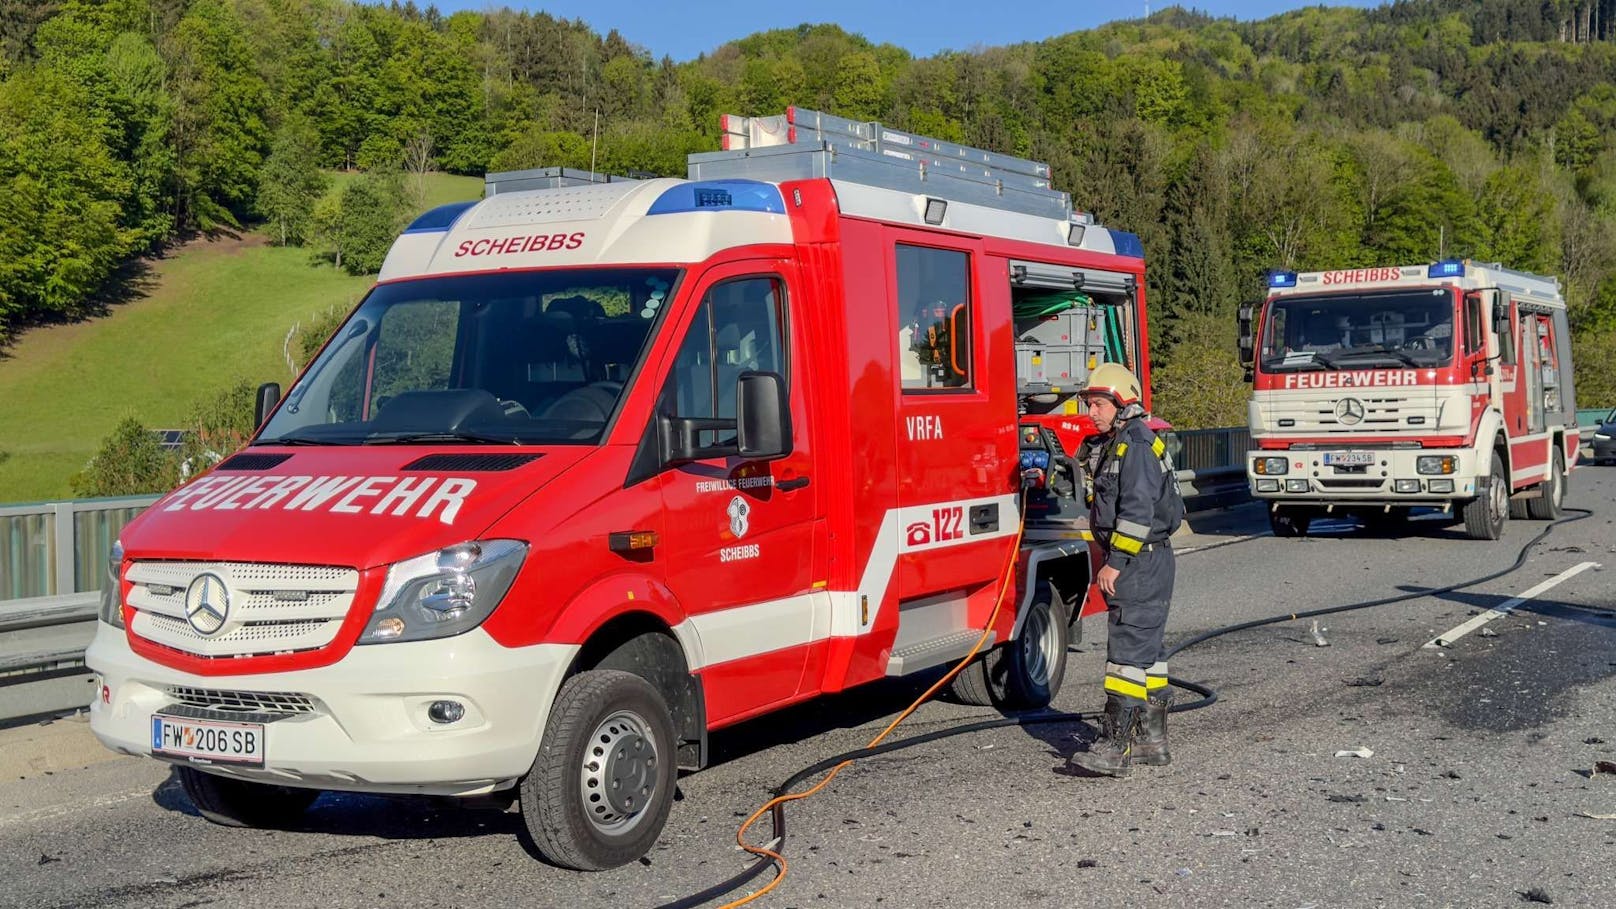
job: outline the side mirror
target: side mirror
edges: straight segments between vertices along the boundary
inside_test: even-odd
[[[783,457],[793,449],[793,437],[784,382],[780,375],[770,372],[744,372],[736,382],[736,419],[683,417],[666,414],[657,417],[662,466],[666,467],[703,459],[737,456],[754,460],[769,460]],[[736,436],[734,444],[702,444],[716,435],[726,435],[732,431]]]
[[[263,426],[265,420],[279,402],[281,395],[281,389],[279,383],[264,383],[259,386],[256,393],[255,405],[254,424],[255,429]]]
[[[1251,378],[1250,373],[1254,365],[1255,341],[1253,328],[1254,318],[1258,304],[1248,302],[1240,305],[1237,312],[1239,359],[1240,364],[1247,368],[1249,382]]]
[[[1509,333],[1511,320],[1508,302],[1500,296],[1495,298],[1492,315],[1493,331],[1501,336]]]
[[[788,454],[793,448],[792,429],[784,382],[778,374],[769,372],[746,372],[739,377],[737,395],[737,430],[739,455],[743,458],[759,460],[777,459]]]

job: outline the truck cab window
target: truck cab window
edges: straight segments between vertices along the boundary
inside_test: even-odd
[[[744,372],[772,372],[787,376],[784,348],[784,287],[775,277],[750,277],[717,284],[707,293],[679,349],[664,392],[664,407],[671,408],[674,416],[735,420],[738,379]],[[702,441],[709,445],[731,445],[737,440],[733,427]]]
[[[450,376],[460,309],[458,301],[434,300],[419,300],[399,304],[387,310],[381,320],[375,348],[374,376],[370,387],[368,412],[373,413],[397,393],[408,391],[443,391],[451,387]]]
[[[971,342],[973,328],[969,254],[958,251],[900,244],[896,245],[898,326],[897,343],[900,366],[901,387],[905,390],[966,389],[973,387]]]

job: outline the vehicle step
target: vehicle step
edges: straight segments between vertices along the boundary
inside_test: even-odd
[[[980,630],[965,630],[940,637],[913,643],[893,650],[889,657],[886,674],[889,677],[903,676],[917,671],[957,660],[965,656],[981,635]],[[983,646],[984,651],[994,645],[996,635],[991,632]]]

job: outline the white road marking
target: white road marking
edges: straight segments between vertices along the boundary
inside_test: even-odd
[[[1506,601],[1498,606],[1488,610],[1423,645],[1426,650],[1448,646],[1460,638],[1493,620],[1502,617],[1520,605],[1533,599],[1566,580],[1590,568],[1601,567],[1599,562],[1583,562],[1544,581],[1517,596]]]
[[[0,827],[41,821],[98,808],[104,808],[143,797],[150,797],[157,788],[148,786],[140,789],[102,796],[83,802],[52,806],[11,815],[0,816]]]

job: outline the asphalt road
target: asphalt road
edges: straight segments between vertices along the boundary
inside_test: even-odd
[[[1074,720],[961,735],[860,762],[788,815],[788,876],[758,906],[1023,906],[1371,907],[1616,906],[1616,773],[1596,772],[1597,761],[1616,761],[1616,468],[1590,467],[1573,473],[1567,505],[1593,509],[1593,517],[1558,527],[1517,572],[1472,588],[1320,619],[1323,647],[1307,619],[1216,637],[1176,656],[1172,675],[1216,688],[1217,704],[1172,716],[1173,765],[1140,769],[1126,782],[1076,776],[1065,759],[1093,729]],[[652,906],[716,883],[744,867],[733,831],[776,785],[803,766],[866,743],[920,688],[898,682],[847,692],[718,735],[715,766],[685,778],[663,840],[644,862],[596,875],[561,871],[533,860],[520,843],[518,814],[464,811],[431,801],[324,795],[299,831],[234,830],[212,826],[198,816],[163,764],[104,753],[79,719],[0,731],[0,905],[42,907]],[[1420,594],[1508,567],[1543,523],[1513,521],[1499,543],[1469,542],[1454,527],[1418,520],[1402,534],[1372,536],[1330,521],[1305,540],[1272,539],[1257,509],[1197,517],[1197,532],[1180,541],[1179,584],[1168,635],[1174,643],[1232,623],[1404,593]],[[1099,705],[1104,623],[1090,618],[1056,707],[1089,712]],[[922,707],[896,735],[927,733],[993,714],[982,709],[935,702]],[[1501,604],[1514,609],[1440,648],[1422,646]],[[1531,600],[1509,601],[1548,582]]]

